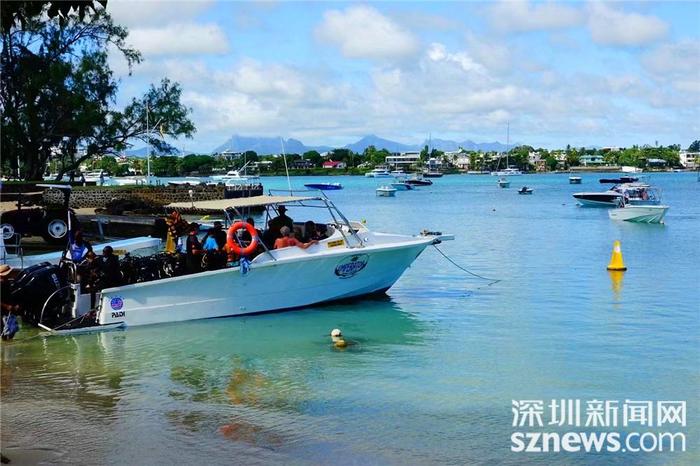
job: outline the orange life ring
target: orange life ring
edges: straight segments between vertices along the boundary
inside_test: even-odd
[[[231,251],[241,256],[247,256],[254,252],[257,248],[258,242],[257,230],[247,222],[237,221],[228,229],[227,236],[227,245]],[[234,236],[237,231],[244,228],[249,233],[252,239],[249,245],[242,249],[234,237]]]

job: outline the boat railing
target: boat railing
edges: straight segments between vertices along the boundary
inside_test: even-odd
[[[343,228],[338,228],[345,241],[349,248],[358,247],[364,247],[363,243],[356,230],[352,227],[350,222],[328,197],[323,191],[304,189],[293,190],[291,189],[269,189],[268,191],[271,196],[274,193],[288,193],[292,196],[302,193],[320,193],[316,200],[321,202],[324,205],[314,205],[310,204],[305,201],[295,201],[295,203],[301,206],[306,207],[326,208],[334,222],[338,226],[342,225],[346,226],[348,231],[355,240],[355,244],[349,240]],[[269,214],[267,219],[269,221]]]

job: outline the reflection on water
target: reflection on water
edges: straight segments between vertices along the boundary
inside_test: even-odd
[[[509,452],[512,399],[546,398],[688,400],[687,439],[699,438],[697,404],[699,303],[697,221],[700,216],[700,189],[681,175],[658,175],[670,209],[665,229],[610,221],[605,210],[574,208],[567,175],[521,177],[536,193],[528,199],[495,187],[490,177],[445,176],[429,188],[399,195],[390,202],[375,196],[373,182],[359,177],[342,180],[346,189],[328,195],[352,218],[364,218],[376,230],[414,232],[424,227],[457,234],[457,240],[439,246],[452,259],[477,274],[503,280],[490,286],[457,269],[429,247],[383,299],[357,301],[283,313],[155,326],[71,337],[29,338],[37,333],[24,328],[15,341],[1,344],[2,445],[49,450],[56,464],[202,464],[268,464],[274,462],[325,464],[521,463],[554,464],[700,464],[696,448],[686,456],[560,455],[523,457]],[[618,275],[605,272],[613,239],[621,239],[629,271]],[[338,327],[353,345],[342,351],[333,347],[328,332]],[[416,206],[429,206],[425,212],[416,226]]]
[[[614,297],[616,301],[620,300],[623,285],[624,271],[615,271],[609,270],[608,273],[610,277],[611,285]]]

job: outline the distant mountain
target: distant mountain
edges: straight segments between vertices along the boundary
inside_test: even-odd
[[[496,151],[500,152],[506,150],[506,145],[499,142],[476,143],[470,140],[460,142],[438,139],[426,140],[421,144],[406,144],[382,138],[375,135],[366,135],[356,142],[343,146],[357,153],[362,153],[367,147],[372,146],[379,150],[386,149],[391,152],[419,151],[426,145],[442,151],[456,151],[461,147],[467,150]],[[280,137],[253,137],[234,135],[211,152],[220,153],[225,151],[242,152],[251,150],[260,155],[279,154],[282,150]],[[290,138],[284,141],[285,152],[289,154],[294,153],[300,154],[312,150],[316,150],[321,153],[333,150],[331,146],[307,146],[297,139]],[[510,144],[510,149],[518,144]]]
[[[250,137],[234,135],[211,152],[216,153],[220,153],[226,151],[240,152],[253,151],[260,155],[279,154],[282,152],[281,137]],[[326,146],[306,146],[301,141],[291,138],[284,140],[284,152],[290,154],[294,153],[299,154],[312,150],[316,150],[322,152],[332,150],[332,147]]]
[[[402,152],[416,150],[416,146],[412,145],[408,145],[381,138],[375,135],[368,135],[356,142],[345,146],[345,148],[349,149],[356,153],[361,153],[368,147],[372,145],[379,150],[386,149],[391,152]]]
[[[148,157],[148,147],[141,147],[143,148],[131,149],[124,151],[124,154],[131,157],[144,158]],[[166,155],[172,155],[176,156],[181,155],[179,150],[175,149],[174,153],[170,154],[159,154],[155,149],[151,149],[151,156]]]

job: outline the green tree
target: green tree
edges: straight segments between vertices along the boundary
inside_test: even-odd
[[[189,110],[180,104],[181,89],[178,84],[163,80],[159,87],[153,86],[143,98],[133,100],[122,112],[112,108],[118,86],[108,65],[108,49],[112,48],[122,54],[130,67],[141,60],[139,52],[126,45],[127,29],[114,24],[105,9],[92,2],[60,2],[4,2],[11,5],[9,16],[15,20],[6,20],[7,5],[3,4],[0,102],[2,108],[1,131],[1,149],[4,157],[14,160],[20,159],[26,179],[40,179],[52,153],[59,148],[60,170],[71,170],[93,156],[113,153],[126,149],[137,139],[153,145],[162,153],[173,149],[156,135],[159,130],[174,138],[181,135],[189,138],[196,129],[187,117]],[[152,123],[160,122],[153,132],[147,132],[144,125],[147,109]],[[85,148],[85,155],[76,158],[77,148]],[[66,4],[79,4],[77,9],[66,9]]]
[[[303,154],[303,158],[311,162],[316,166],[320,166],[322,162],[322,157],[319,152],[315,150],[310,150],[312,151],[308,151]]]
[[[689,145],[687,150],[690,152],[700,152],[700,140],[695,140]]]
[[[557,169],[558,165],[558,161],[555,157],[551,155],[547,155],[545,158],[545,163],[549,171],[554,171]]]
[[[181,175],[179,166],[181,158],[174,156],[151,157],[151,168],[154,175],[162,177],[172,177]],[[142,169],[142,173],[145,173],[145,163]]]

